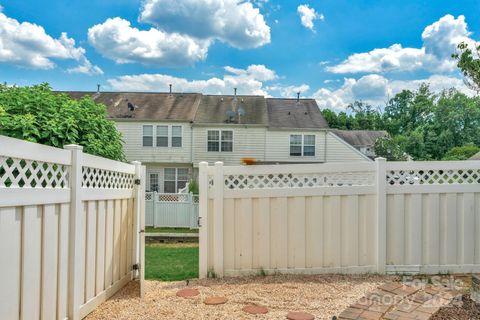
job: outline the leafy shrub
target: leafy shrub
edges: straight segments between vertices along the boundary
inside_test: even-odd
[[[60,148],[68,144],[78,144],[83,146],[86,153],[100,156],[116,160],[124,160],[121,135],[117,130],[113,121],[107,120],[106,106],[96,103],[89,97],[76,100],[63,93],[56,93],[52,91],[47,83],[28,87],[8,87],[0,84],[0,134],[16,138]]]
[[[448,151],[443,158],[443,160],[467,160],[474,155],[480,151],[480,148],[476,146],[472,145],[465,145],[467,146],[455,147],[453,148]]]

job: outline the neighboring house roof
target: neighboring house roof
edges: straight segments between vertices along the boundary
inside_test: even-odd
[[[471,160],[480,160],[480,152],[477,153],[468,159]]]
[[[194,119],[194,123],[217,123],[215,124],[231,122],[230,123],[250,124],[267,125],[267,114],[265,100],[264,96],[245,96],[237,95],[236,98],[232,95],[203,95]],[[238,110],[243,109],[241,113],[240,121],[238,115]]]
[[[373,146],[378,138],[388,136],[388,133],[386,131],[364,130],[343,130],[333,129],[332,132],[351,145],[356,147],[367,146]]]
[[[274,128],[316,128],[314,129],[323,128],[328,128],[328,124],[322,115],[318,106],[314,99],[291,99],[271,98],[267,98],[266,101],[268,112],[269,127]]]
[[[72,92],[65,92],[73,98],[78,99],[89,94],[96,103],[101,103],[107,106],[107,111],[110,117],[116,119],[154,120],[193,121],[202,96],[201,94],[193,93],[150,93],[128,92]]]

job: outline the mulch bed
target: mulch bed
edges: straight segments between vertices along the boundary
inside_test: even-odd
[[[480,319],[480,306],[475,304],[475,302],[471,300],[469,294],[464,294],[461,301],[462,302],[458,301],[453,303],[453,304],[443,307],[429,319],[431,320],[467,320]]]

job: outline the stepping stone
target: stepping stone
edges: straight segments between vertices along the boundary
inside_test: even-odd
[[[287,319],[292,320],[314,320],[315,318],[315,316],[311,314],[303,312],[289,312],[287,315]]]
[[[264,314],[268,313],[268,309],[267,308],[263,306],[253,305],[248,305],[244,307],[243,306],[242,311],[243,311],[250,314]]]
[[[209,297],[204,300],[204,304],[209,305],[218,305],[223,304],[227,302],[227,298],[223,297]]]
[[[176,295],[179,297],[188,298],[196,296],[200,294],[199,290],[197,289],[185,288],[187,289],[182,289],[178,291],[177,291]]]

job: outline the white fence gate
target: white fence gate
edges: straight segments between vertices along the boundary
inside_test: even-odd
[[[193,229],[198,228],[198,196],[188,193],[166,193],[148,192],[144,195],[146,200],[145,204],[146,226],[163,227],[170,227],[189,228]]]
[[[144,169],[139,162],[127,164],[82,153],[82,147],[74,145],[66,146],[65,150],[0,136],[0,319],[81,319],[135,277],[143,278],[143,256],[140,232],[143,228],[144,196]],[[134,264],[140,267],[140,274],[133,269]],[[139,186],[135,181],[143,181]]]
[[[375,163],[357,163],[224,167],[220,161],[210,168],[205,162],[200,164],[200,277],[205,277],[210,271],[217,276],[265,273],[361,273],[366,272],[399,273],[480,272],[480,161],[408,162],[388,162],[378,158]]]

